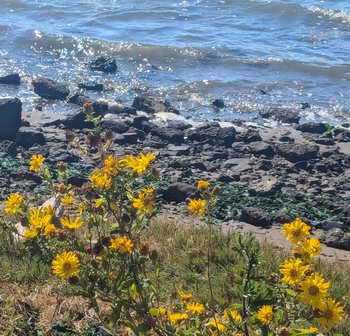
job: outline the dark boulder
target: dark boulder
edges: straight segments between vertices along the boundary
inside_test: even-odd
[[[167,141],[174,144],[178,144],[183,142],[184,140],[184,133],[182,130],[165,127],[158,127],[150,129],[151,134],[157,136],[163,140]]]
[[[203,142],[214,145],[220,145],[228,147],[232,145],[235,140],[236,136],[236,131],[234,127],[230,127],[222,128],[217,122],[212,124],[208,124],[198,128],[192,129],[187,130],[186,135],[189,141]]]
[[[98,58],[90,62],[89,66],[90,70],[95,71],[100,71],[106,73],[115,73],[118,69],[115,59],[107,57],[98,57]]]
[[[310,123],[305,123],[297,127],[297,130],[304,132],[316,134],[321,134],[327,131],[327,126],[323,123],[316,123],[308,122]]]
[[[38,78],[34,80],[33,79],[32,84],[34,88],[34,92],[41,97],[47,99],[60,100],[64,100],[68,97],[70,92],[68,88],[65,84],[58,83],[50,79],[44,78]]]
[[[91,91],[95,91],[99,92],[103,91],[104,87],[103,84],[98,83],[94,82],[88,82],[86,83],[79,83],[78,86],[81,89],[83,89]]]
[[[21,125],[22,103],[18,98],[0,98],[0,139],[14,139],[17,132]]]
[[[179,114],[179,111],[175,108],[171,106],[170,102],[166,100],[162,101],[163,100],[158,100],[154,98],[146,96],[138,96],[136,97],[135,97],[132,105],[135,109],[149,113],[168,112]]]
[[[25,148],[29,148],[35,145],[43,145],[46,143],[45,138],[43,133],[31,127],[21,127],[17,133],[15,142],[17,146],[20,146]]]
[[[102,121],[101,125],[103,129],[110,129],[114,132],[119,134],[127,132],[129,128],[129,124],[125,121],[121,120],[104,120],[106,121]]]
[[[255,226],[262,227],[266,228],[271,226],[272,222],[272,217],[270,214],[263,210],[258,208],[252,207],[246,207],[242,209],[240,220],[247,223],[251,224]]]
[[[68,103],[77,105],[82,106],[86,103],[91,103],[92,101],[91,99],[83,95],[77,93],[69,97],[67,101]]]
[[[137,144],[139,138],[139,134],[136,132],[130,132],[122,134],[117,134],[114,139],[114,143],[116,143],[120,145],[131,144]]]
[[[264,118],[269,118],[286,123],[298,123],[300,119],[300,117],[299,112],[291,109],[283,108],[272,108],[266,111],[260,112],[260,115]]]
[[[225,108],[225,103],[223,99],[215,99],[212,103],[213,106],[220,109],[223,108]]]
[[[0,84],[13,85],[20,85],[21,81],[21,79],[18,73],[13,73],[15,74],[11,74],[0,77]]]
[[[260,156],[263,155],[267,157],[273,157],[275,153],[273,147],[268,143],[261,141],[257,142],[252,142],[249,146],[250,152],[256,156]]]
[[[169,185],[167,189],[163,191],[162,196],[165,201],[169,202],[173,202],[180,203],[186,201],[186,199],[194,196],[197,192],[196,188],[188,184],[182,183],[176,183]]]
[[[324,231],[320,238],[321,242],[322,242],[328,246],[341,249],[350,250],[350,233],[346,232],[339,228],[334,228],[328,231]]]
[[[286,143],[282,143],[277,145],[277,150],[278,154],[285,158],[289,161],[294,162],[311,160],[317,158],[318,153],[320,148],[316,145],[300,144]]]
[[[94,124],[92,122],[86,121],[86,114],[83,112],[78,112],[77,114],[70,116],[69,116],[64,120],[60,121],[60,124],[64,125],[65,128],[70,129],[79,129],[90,128],[94,128]]]

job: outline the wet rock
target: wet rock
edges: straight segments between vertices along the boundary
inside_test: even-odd
[[[13,85],[20,85],[21,81],[21,79],[18,73],[13,73],[15,74],[11,74],[0,77],[0,84]]]
[[[150,129],[151,134],[157,136],[161,139],[169,142],[175,144],[179,144],[183,142],[184,140],[184,133],[182,130],[178,129],[174,129],[167,127],[158,127]]]
[[[117,134],[114,139],[114,143],[121,144],[119,145],[131,144],[135,144],[137,143],[139,138],[139,134],[136,132],[129,132],[127,133],[121,134]]]
[[[70,92],[68,88],[65,84],[58,83],[50,79],[44,78],[38,78],[34,80],[33,79],[32,84],[34,88],[34,92],[41,97],[47,99],[60,100],[64,100],[68,97]]]
[[[270,214],[263,210],[258,208],[252,207],[246,207],[242,209],[242,212],[240,220],[247,223],[251,224],[255,226],[262,227],[266,228],[271,226],[272,222],[272,217]]]
[[[319,147],[317,145],[299,144],[282,143],[277,145],[277,150],[278,154],[285,158],[289,161],[294,162],[311,160],[317,158],[317,155],[319,151]]]
[[[81,89],[83,89],[91,91],[95,91],[100,92],[104,90],[104,88],[103,84],[98,83],[94,82],[88,82],[86,83],[79,83],[78,86]]]
[[[114,102],[112,103],[108,103],[108,112],[111,113],[116,114],[135,115],[137,112],[135,108],[122,105],[121,103]]]
[[[43,133],[31,127],[21,127],[18,132],[16,136],[16,141],[15,139],[16,145],[26,148],[29,148],[35,145],[43,145],[46,143],[45,138]]]
[[[138,96],[134,98],[134,100],[132,106],[133,107],[139,111],[143,111],[145,112],[154,114],[160,112],[169,112],[177,114],[179,114],[178,110],[171,106],[170,102],[157,100],[151,97],[143,96]]]
[[[215,99],[212,103],[213,106],[220,109],[225,107],[225,103],[223,99]]]
[[[350,142],[350,130],[342,129],[338,130],[337,130],[335,138],[338,142]]]
[[[69,97],[67,101],[68,103],[77,105],[82,106],[86,103],[91,103],[92,101],[91,99],[83,95],[77,93]]]
[[[306,102],[301,102],[303,103],[300,103],[302,111],[303,110],[311,108],[311,105],[310,104]]]
[[[0,139],[14,139],[17,133],[17,132],[21,125],[22,103],[18,98],[0,98]]]
[[[328,246],[336,248],[342,248],[340,249],[350,250],[350,233],[346,232],[339,228],[333,228],[333,229],[323,232],[320,237],[321,242],[322,242]]]
[[[258,131],[257,130],[249,129],[247,131],[240,135],[240,140],[244,141],[246,143],[257,142],[262,140],[262,139]]]
[[[249,145],[249,148],[250,152],[256,156],[265,155],[263,156],[269,157],[273,157],[275,153],[273,147],[269,144],[265,142],[261,141],[257,142],[254,142]]]
[[[228,147],[232,145],[235,140],[236,135],[236,131],[234,127],[230,127],[224,128],[220,127],[220,125],[216,123],[206,125],[193,129],[187,130],[186,135],[189,141],[205,142],[205,143],[221,145]]]
[[[254,182],[250,183],[249,188],[249,194],[253,196],[267,196],[275,193],[280,190],[282,185],[280,181],[275,177],[271,176],[266,176],[268,177],[263,176],[261,180]]]
[[[80,112],[72,116],[67,117],[65,120],[60,121],[61,124],[64,125],[65,128],[70,129],[75,129],[94,128],[94,124],[91,122],[86,121],[86,115],[84,112]]]
[[[277,120],[286,123],[298,123],[300,119],[300,117],[299,112],[291,109],[283,108],[270,108],[272,109],[262,112],[260,112],[260,115],[264,118],[269,118]]]
[[[175,183],[170,185],[169,185],[166,190],[163,191],[162,195],[163,199],[167,202],[173,202],[180,203],[186,201],[186,199],[191,197],[195,195],[197,192],[196,188],[188,184],[182,183]]]
[[[118,69],[115,59],[107,57],[98,57],[98,58],[90,62],[89,66],[90,70],[95,71],[100,71],[106,73],[115,73]]]
[[[304,132],[316,134],[321,134],[327,131],[327,126],[323,123],[316,123],[308,122],[310,123],[305,123],[297,127],[297,130]]]

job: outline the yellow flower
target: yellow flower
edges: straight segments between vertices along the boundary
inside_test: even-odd
[[[120,238],[111,239],[109,248],[118,250],[118,252],[123,253],[127,253],[131,254],[133,246],[133,242],[129,239],[126,237],[118,237]]]
[[[291,285],[295,285],[299,283],[303,278],[306,272],[310,270],[310,267],[308,266],[303,265],[303,261],[300,259],[288,259],[290,260],[285,260],[283,264],[280,267],[280,271],[283,275],[282,281],[283,283]]]
[[[188,319],[188,314],[184,313],[175,313],[171,314],[168,314],[168,318],[171,324],[175,324],[182,321],[186,319]]]
[[[39,155],[33,155],[29,163],[30,164],[29,169],[31,171],[38,172],[41,168],[45,159],[41,154],[37,154]]]
[[[182,299],[187,300],[191,299],[193,297],[191,293],[187,293],[183,291],[179,290],[178,289],[178,294]]]
[[[52,269],[53,273],[62,279],[65,280],[78,275],[80,270],[80,268],[79,270],[80,264],[79,260],[77,256],[74,252],[64,252],[61,254],[56,256],[54,260],[52,262]]]
[[[98,209],[102,207],[102,206],[105,202],[106,201],[102,198],[98,198],[100,199],[96,199],[94,203],[94,208]]]
[[[212,318],[206,325],[211,327],[215,327],[214,328],[220,331],[225,331],[226,329],[225,325],[219,322],[219,320],[217,319]]]
[[[90,175],[90,180],[93,186],[96,188],[104,190],[109,190],[112,186],[112,179],[111,177],[105,170],[101,169],[94,172]]]
[[[320,306],[321,302],[324,298],[328,296],[328,288],[330,287],[330,283],[325,281],[322,275],[317,273],[313,273],[312,275],[308,277],[300,283],[300,288],[301,292],[298,296],[298,299],[305,303],[310,305],[316,308]]]
[[[121,163],[119,159],[113,155],[109,155],[104,161],[104,170],[108,172],[110,176],[116,176],[121,168]]]
[[[257,316],[261,323],[267,325],[271,323],[273,319],[273,312],[272,307],[268,305],[263,305],[259,310]]]
[[[190,201],[187,207],[187,208],[192,214],[197,215],[204,215],[207,209],[207,201],[199,199],[194,199]]]
[[[292,251],[294,255],[298,255],[299,256],[306,261],[310,260],[311,257],[314,257],[320,254],[321,248],[320,241],[316,238],[310,238],[303,240],[298,248],[297,248]]]
[[[309,334],[313,334],[317,332],[318,332],[318,328],[314,327],[309,327],[311,328],[303,329],[296,329],[304,335],[307,334],[307,335]]]
[[[31,239],[35,238],[38,234],[38,230],[34,227],[32,227],[28,229],[24,232],[24,238],[27,239]]]
[[[62,217],[60,220],[61,224],[66,227],[70,229],[76,229],[84,225],[84,223],[79,216],[74,218],[68,216],[66,217]]]
[[[160,307],[159,308],[155,308],[151,309],[156,313],[154,315],[158,316],[165,315],[167,312],[166,308]]]
[[[240,314],[235,310],[226,309],[224,312],[224,318],[228,320],[231,319],[237,322],[241,322],[242,318]]]
[[[75,198],[71,195],[69,194],[67,194],[63,196],[60,201],[61,201],[61,204],[66,207],[69,207],[73,205]]]
[[[37,229],[45,229],[45,227],[51,223],[53,216],[53,210],[51,206],[47,206],[49,207],[41,208],[42,209],[36,208],[29,210],[28,217],[28,221],[30,225],[31,226],[36,228]]]
[[[203,304],[197,302],[193,302],[186,305],[186,310],[190,312],[195,315],[199,315],[204,313],[205,312],[205,308]]]
[[[210,182],[201,180],[197,182],[197,189],[202,190],[208,188],[209,184],[209,183]]]
[[[344,318],[344,308],[341,304],[330,298],[327,299],[322,301],[321,305],[319,307],[319,312],[318,312],[320,317],[316,318],[316,320],[319,324],[328,329],[334,327],[338,322]]]
[[[84,213],[87,208],[87,204],[85,202],[81,202],[78,206],[76,211],[81,215]]]
[[[301,242],[310,235],[310,233],[311,227],[303,222],[300,218],[298,218],[294,221],[290,223],[284,224],[282,232],[283,236],[284,234],[288,240],[295,244],[299,244]]]
[[[18,211],[21,207],[23,203],[24,197],[21,195],[17,193],[15,193],[8,196],[6,202],[5,201],[5,206],[6,206],[4,210],[6,213],[10,213],[14,214],[18,212]]]
[[[132,203],[133,207],[142,211],[148,214],[154,212],[156,203],[155,200],[155,189],[151,188],[145,188],[147,189],[142,189],[138,194],[138,198],[133,198]]]
[[[46,236],[56,233],[58,231],[54,224],[48,224],[44,229],[44,236]]]
[[[141,153],[141,154],[136,157],[135,157],[131,155],[126,156],[122,161],[122,163],[126,165],[126,167],[130,168],[133,172],[138,174],[139,176],[143,174],[143,172],[147,170],[149,166],[149,165],[155,158],[155,154],[153,153],[149,153],[145,154]]]

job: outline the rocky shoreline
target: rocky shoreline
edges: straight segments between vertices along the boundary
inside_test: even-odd
[[[32,111],[22,111],[22,102],[17,98],[0,98],[0,184],[2,201],[10,192],[29,192],[41,185],[40,179],[27,171],[27,160],[33,154],[42,153],[47,159],[47,163],[54,165],[62,160],[72,166],[71,183],[80,187],[85,180],[84,173],[90,170],[93,162],[82,161],[74,150],[70,149],[65,134],[66,130],[73,131],[82,137],[86,136],[92,127],[81,110],[84,103],[91,102],[95,113],[103,118],[102,127],[113,131],[113,151],[118,155],[152,151],[157,154],[157,167],[168,182],[158,188],[165,203],[181,204],[196,191],[191,185],[190,180],[206,179],[218,182],[223,189],[232,191],[226,193],[225,206],[239,209],[230,217],[218,218],[222,220],[236,219],[264,228],[273,227],[290,219],[303,203],[303,218],[315,227],[315,232],[326,245],[350,251],[350,207],[348,203],[350,196],[350,125],[335,127],[321,123],[299,123],[302,110],[298,111],[273,108],[263,114],[263,118],[274,120],[280,123],[279,127],[271,128],[248,122],[195,122],[181,116],[180,112],[167,101],[148,96],[137,96],[130,107],[115,101],[93,100],[88,97],[89,90],[100,92],[104,87],[95,83],[82,83],[73,94],[65,84],[57,83],[49,79],[39,78],[32,81],[34,92],[44,100]],[[45,106],[56,100],[62,100],[77,112],[70,116],[62,117],[45,112]],[[112,60],[101,59],[93,65],[93,70],[109,72],[118,70]],[[14,73],[0,78],[0,85],[20,85],[20,77]],[[284,204],[287,196],[292,198],[293,212]],[[219,110],[222,102],[218,100],[212,103]],[[96,159],[95,150],[91,145],[92,160]],[[281,206],[278,210],[277,197],[282,197]],[[237,198],[237,189],[242,194]],[[308,207],[313,216],[308,216]]]

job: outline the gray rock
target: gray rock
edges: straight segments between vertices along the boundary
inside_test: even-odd
[[[286,123],[298,123],[300,119],[300,117],[299,112],[291,109],[283,108],[272,108],[268,110],[263,112],[260,112],[260,115],[264,118],[270,118]]]
[[[0,139],[14,139],[17,133],[17,132],[21,125],[22,103],[18,98],[0,98]]]
[[[305,123],[297,127],[297,130],[304,132],[316,134],[321,134],[327,131],[327,126],[323,123],[316,123],[308,122],[310,123]]]
[[[115,73],[118,69],[115,59],[108,57],[98,57],[98,58],[90,62],[89,66],[90,70],[95,71],[100,71],[106,73]]]
[[[179,144],[183,142],[184,140],[184,133],[183,131],[179,129],[175,129],[167,127],[158,127],[150,129],[151,134],[157,136],[161,139],[169,142],[175,144]]]
[[[320,238],[321,242],[322,242],[328,246],[336,248],[342,248],[340,249],[350,250],[350,233],[346,232],[339,228],[333,228],[332,230],[326,231],[323,232]]]
[[[20,85],[21,81],[21,79],[18,73],[13,73],[15,74],[11,74],[4,76],[0,77],[0,84],[13,85]]]
[[[80,89],[84,89],[90,91],[95,91],[100,92],[104,90],[104,88],[103,84],[98,83],[94,82],[85,82],[87,83],[82,82],[84,83],[79,83],[78,86]]]
[[[132,106],[133,107],[139,111],[143,111],[148,113],[152,113],[152,114],[160,112],[171,112],[179,115],[179,111],[170,105],[172,104],[166,100],[162,101],[160,100],[156,100],[155,98],[144,96],[138,96],[134,98],[134,100]]]
[[[139,138],[139,134],[135,132],[129,132],[127,133],[121,134],[117,134],[114,139],[114,143],[121,144],[119,145],[130,144],[135,144],[137,143]]]
[[[38,78],[34,80],[33,79],[32,84],[34,88],[34,92],[40,96],[41,97],[47,99],[60,100],[64,100],[68,97],[70,92],[68,88],[65,84],[61,84],[54,81],[50,79],[44,78]]]
[[[262,227],[266,228],[271,226],[272,220],[272,216],[265,211],[261,209],[253,207],[247,207],[242,209],[242,212],[240,220],[247,223],[260,227]]]
[[[35,145],[43,145],[46,143],[45,138],[43,133],[31,127],[21,127],[18,132],[16,136],[16,141],[15,139],[16,145],[26,148],[29,148]]]
[[[256,182],[252,182],[249,186],[249,193],[253,196],[265,196],[273,194],[281,189],[282,184],[281,183],[276,177],[271,176],[265,177],[265,175],[262,179]]]
[[[273,157],[275,153],[273,147],[269,144],[262,141],[258,141],[260,142],[254,142],[249,145],[250,152],[256,156],[264,155],[267,157]]]
[[[222,168],[231,170],[234,172],[241,173],[243,172],[251,169],[250,163],[250,159],[248,158],[233,158],[235,159],[230,159],[225,161],[222,165]]]
[[[173,202],[180,203],[186,201],[187,198],[192,197],[197,193],[197,189],[192,186],[188,184],[182,183],[175,183],[170,185],[169,185],[167,189],[163,191],[162,196],[165,201],[169,202]]]
[[[311,160],[317,158],[318,153],[320,148],[316,145],[300,144],[285,143],[284,143],[277,145],[277,152],[283,157],[292,162],[304,161]]]

